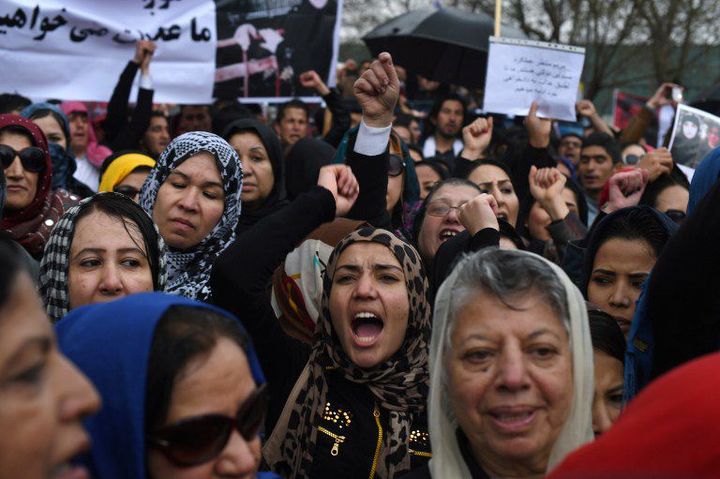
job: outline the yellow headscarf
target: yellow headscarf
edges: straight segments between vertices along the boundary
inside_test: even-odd
[[[139,167],[146,166],[151,168],[155,167],[156,162],[149,156],[139,153],[129,153],[120,156],[112,161],[102,176],[99,188],[99,192],[110,192],[134,170]]]

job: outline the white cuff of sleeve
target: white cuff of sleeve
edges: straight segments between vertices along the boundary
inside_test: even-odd
[[[362,121],[361,121],[358,133],[354,147],[354,152],[367,156],[376,156],[381,154],[387,149],[389,141],[391,129],[391,125],[382,128],[368,126]]]
[[[152,79],[150,75],[141,74],[140,80],[139,84],[140,88],[151,90],[153,89],[153,84]]]

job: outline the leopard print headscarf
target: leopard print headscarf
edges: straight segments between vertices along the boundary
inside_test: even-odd
[[[309,478],[317,437],[317,426],[327,397],[328,387],[324,372],[328,368],[336,368],[342,371],[346,380],[367,385],[382,408],[389,411],[390,425],[378,462],[376,478],[390,479],[410,470],[409,436],[413,419],[425,411],[429,383],[428,366],[428,351],[430,335],[430,308],[427,300],[428,284],[419,255],[413,247],[400,240],[389,231],[367,227],[352,232],[339,243],[330,257],[324,282],[321,317],[319,321],[310,358],[301,379],[307,378],[295,400],[288,422],[277,426],[273,436],[284,438],[277,448],[265,448],[265,459],[272,469],[283,477]],[[345,249],[358,242],[369,242],[382,244],[390,250],[402,266],[409,298],[409,318],[404,342],[396,353],[384,363],[370,370],[361,369],[348,358],[334,333],[328,307],[331,287],[338,258]],[[276,429],[287,428],[283,432]]]

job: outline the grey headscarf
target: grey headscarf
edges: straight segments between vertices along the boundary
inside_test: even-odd
[[[492,250],[487,249],[463,258],[441,286],[436,297],[433,319],[433,328],[430,349],[430,394],[428,412],[430,437],[433,454],[430,464],[432,478],[450,478],[471,477],[470,472],[461,453],[456,434],[458,426],[447,399],[446,376],[444,361],[451,307],[455,300],[454,293],[458,290],[460,273],[469,263],[479,261],[491,261]],[[563,285],[566,295],[569,319],[569,334],[573,371],[573,397],[570,411],[561,432],[552,449],[548,463],[548,472],[570,452],[593,439],[591,407],[594,392],[593,353],[585,303],[582,295],[561,268],[536,254],[515,250],[512,254],[532,256],[549,266]]]

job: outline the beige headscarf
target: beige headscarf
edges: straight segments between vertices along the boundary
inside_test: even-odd
[[[433,327],[430,350],[430,395],[428,409],[430,438],[433,454],[430,464],[432,478],[451,478],[470,477],[470,472],[462,456],[456,437],[457,424],[451,411],[446,393],[444,363],[445,348],[450,306],[453,302],[459,273],[468,262],[477,261],[482,252],[467,256],[458,263],[453,272],[444,282],[438,292],[434,308]],[[573,368],[573,399],[570,412],[561,432],[551,451],[547,472],[562,461],[567,454],[593,439],[591,412],[594,389],[593,352],[585,303],[582,295],[561,268],[539,256],[528,252],[516,251],[516,254],[530,255],[544,262],[555,272],[565,289],[570,320],[569,331]]]

